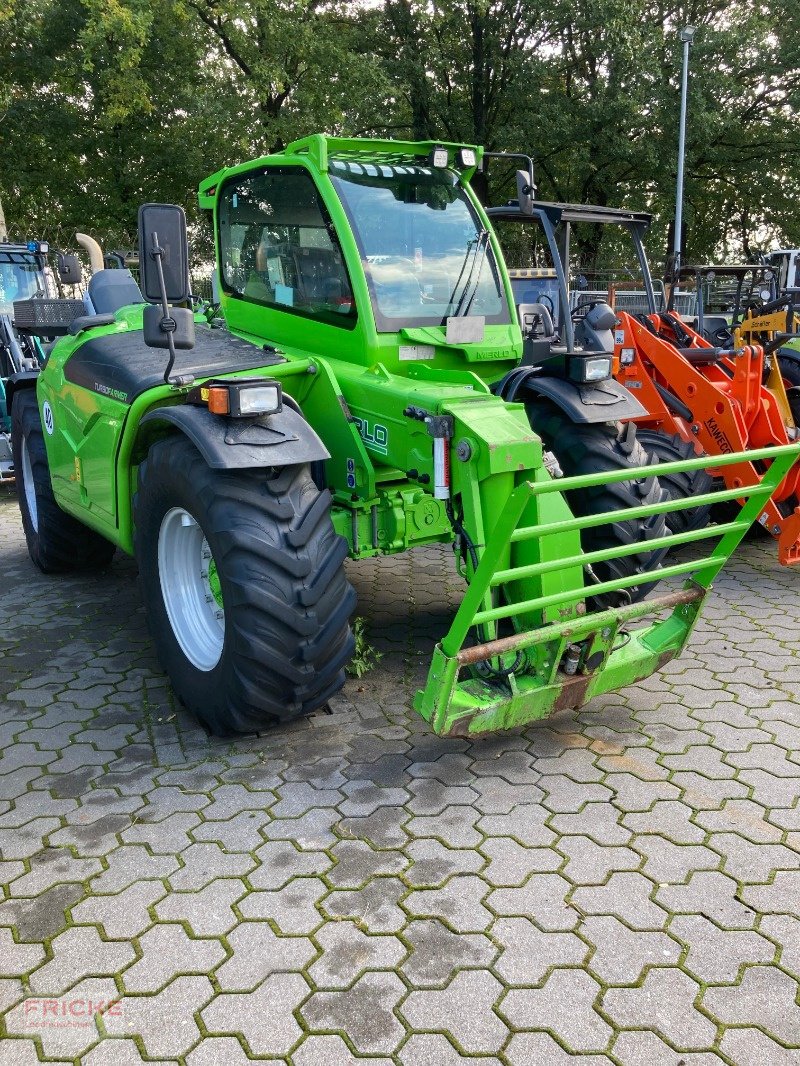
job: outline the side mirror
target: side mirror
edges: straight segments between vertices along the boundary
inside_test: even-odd
[[[81,284],[82,280],[82,270],[80,261],[76,255],[59,253],[57,260],[57,269],[60,282],[64,285],[72,286]]]
[[[533,215],[533,205],[534,201],[535,187],[532,183],[530,174],[523,170],[518,170],[516,175],[517,181],[517,190],[519,207],[523,214],[529,215]]]
[[[140,207],[138,218],[140,275],[140,287],[146,302],[154,304],[160,303],[179,304],[185,302],[189,296],[188,246],[185,215],[183,209],[177,205],[145,204]]]

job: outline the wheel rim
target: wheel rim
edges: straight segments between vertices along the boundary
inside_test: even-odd
[[[31,524],[34,531],[38,533],[38,510],[31,462],[26,439],[22,435],[21,444],[21,456],[22,478],[26,504]]]
[[[217,567],[202,528],[187,510],[177,507],[166,512],[160,527],[158,541],[158,566],[162,597],[173,633],[187,659],[199,670],[208,672],[219,662],[223,650],[225,627],[223,602]]]

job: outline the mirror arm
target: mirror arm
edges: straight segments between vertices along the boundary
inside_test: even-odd
[[[163,381],[168,385],[172,384],[170,377],[176,357],[176,351],[172,334],[175,328],[175,322],[170,318],[162,260],[165,251],[159,245],[157,232],[153,230],[153,247],[149,253],[156,262],[161,292],[161,301],[163,314],[160,324],[161,331],[166,333],[170,354]]]

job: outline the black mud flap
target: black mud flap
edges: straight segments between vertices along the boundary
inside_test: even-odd
[[[625,387],[611,377],[600,382],[583,385],[561,378],[542,375],[538,368],[521,367],[507,375],[501,395],[508,400],[523,400],[526,393],[546,397],[567,414],[574,423],[587,424],[627,420],[647,415],[646,409]]]
[[[17,372],[5,380],[5,391],[7,411],[11,413],[14,394],[19,391],[26,388],[34,388],[40,372],[37,368],[34,370]]]
[[[142,419],[140,425],[162,422],[174,425],[192,442],[212,469],[243,469],[265,467],[279,467],[313,462],[330,458],[330,454],[316,433],[300,414],[285,404],[280,412],[254,419],[227,418],[212,414],[204,407],[187,404],[153,409]]]

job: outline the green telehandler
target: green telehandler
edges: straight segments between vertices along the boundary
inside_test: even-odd
[[[17,307],[17,321],[36,334],[61,316],[63,333],[40,373],[19,374],[9,383],[23,524],[32,559],[45,571],[104,566],[118,546],[138,560],[145,609],[160,659],[179,698],[216,734],[256,731],[314,710],[340,688],[353,644],[348,622],[355,604],[343,561],[451,542],[467,589],[451,626],[435,648],[426,685],[413,705],[440,735],[477,735],[523,724],[646,677],[682,650],[711,583],[800,448],[764,448],[758,455],[774,459],[760,484],[713,497],[748,497],[739,518],[697,533],[666,535],[663,514],[690,501],[666,501],[624,415],[632,398],[610,380],[611,355],[572,346],[540,376],[528,375],[524,403],[509,401],[507,384],[523,358],[523,343],[507,272],[488,218],[468,186],[482,150],[464,145],[330,138],[319,134],[291,144],[279,154],[220,171],[201,183],[199,204],[213,214],[224,323],[191,307],[185,220],[179,207],[146,204],[139,213],[140,290],[121,270],[96,271],[86,293],[94,313],[56,302],[29,301]],[[535,425],[542,412],[564,425],[553,454],[545,453]],[[692,543],[692,558],[658,568],[668,546]],[[664,465],[663,470],[694,469],[706,459]],[[649,596],[661,578],[685,580]]]

